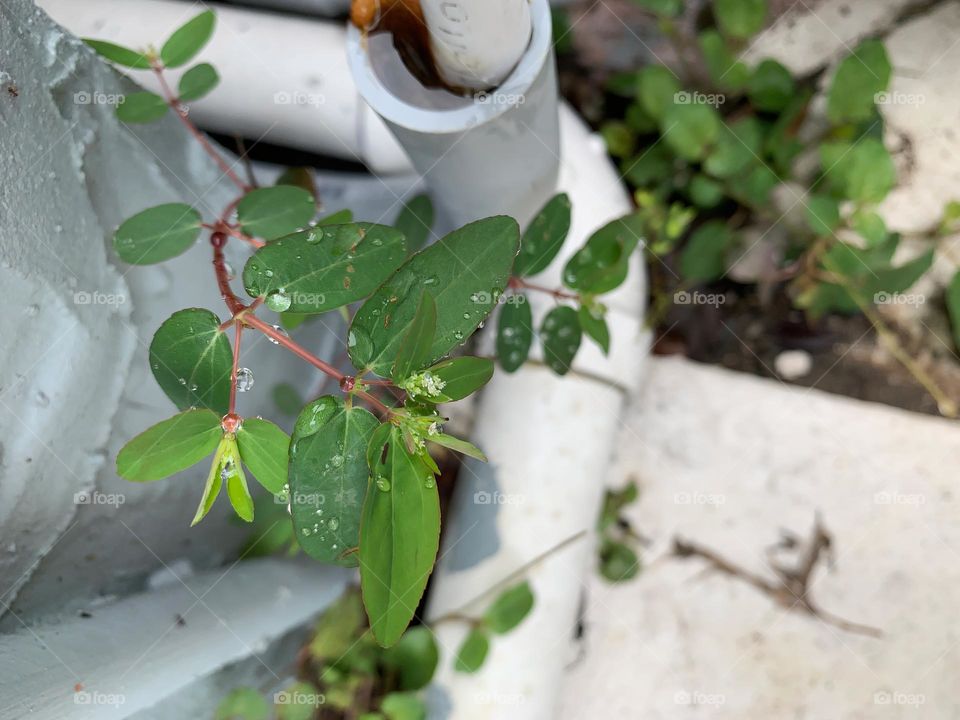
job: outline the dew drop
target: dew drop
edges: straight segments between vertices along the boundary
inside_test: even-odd
[[[327,526],[329,530],[334,531],[338,530],[339,524],[339,520],[336,518],[330,518],[327,522]]]
[[[275,332],[280,335],[284,337],[289,337],[289,335],[285,329],[278,325],[273,325],[272,327]],[[279,341],[273,337],[267,335],[267,339],[274,345],[279,345]]]
[[[237,386],[237,390],[240,392],[246,392],[253,388],[254,382],[254,376],[253,371],[248,368],[244,367],[238,369],[236,378]]]
[[[275,312],[282,312],[287,310],[291,305],[291,298],[281,288],[268,294],[265,301],[266,306],[271,310]]]
[[[391,487],[389,480],[380,476],[376,481],[376,485],[378,489],[384,492],[388,492]]]

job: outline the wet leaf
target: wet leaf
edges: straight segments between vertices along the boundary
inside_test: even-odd
[[[505,303],[500,311],[496,344],[496,352],[502,368],[507,372],[513,372],[523,365],[527,359],[534,337],[532,311],[526,296],[518,293],[510,298],[512,302]]]
[[[429,368],[423,372],[431,374],[435,382],[436,394],[412,394],[418,399],[423,399],[433,402],[450,402],[460,400],[467,397],[481,388],[490,380],[494,371],[494,362],[486,358],[464,356],[445,360]]]
[[[168,260],[181,254],[191,247],[199,235],[202,221],[199,213],[188,205],[181,203],[170,203],[153,207],[136,214],[122,223],[117,230],[113,238],[114,247],[119,257],[127,263],[139,265],[153,264]]]
[[[271,422],[258,418],[246,418],[236,434],[241,459],[260,484],[270,492],[276,494],[282,491],[287,482],[288,453],[290,438],[281,428]]]
[[[299,187],[283,185],[255,189],[246,194],[237,206],[238,220],[244,232],[252,236],[272,240],[290,234],[304,227],[312,220],[315,213],[315,202],[313,196],[307,191]]]
[[[593,233],[582,248],[568,261],[563,271],[563,282],[569,288],[583,292],[594,294],[604,293],[614,289],[624,282],[628,273],[630,256],[640,241],[644,228],[642,214],[636,213],[612,221]]]
[[[557,375],[564,375],[569,371],[582,339],[582,332],[576,310],[567,306],[558,306],[550,311],[546,316],[541,326],[540,337],[543,345],[545,362]]]
[[[423,194],[415,196],[403,206],[392,225],[404,235],[408,252],[412,253],[420,250],[429,239],[434,222],[434,208],[428,195]]]
[[[398,350],[392,373],[393,380],[399,383],[429,363],[431,346],[436,333],[437,317],[437,311],[435,302],[432,296],[428,291],[423,291],[416,313]]]
[[[569,231],[571,219],[571,206],[569,197],[562,193],[556,195],[548,201],[531,222],[522,236],[520,247],[513,269],[513,274],[520,277],[535,275],[547,268],[559,252]]]
[[[135,481],[149,481],[164,478],[190,467],[214,452],[222,435],[219,416],[209,410],[186,410],[153,426],[128,442],[118,453],[116,464],[118,474],[125,479]]]

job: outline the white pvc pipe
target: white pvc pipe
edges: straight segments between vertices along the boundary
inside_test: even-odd
[[[382,122],[359,96],[347,66],[344,30],[342,24],[211,4],[217,13],[217,29],[196,60],[212,63],[220,72],[220,85],[207,96],[190,104],[191,115],[204,128],[362,162],[377,173],[410,172],[409,161]],[[178,26],[198,13],[204,6],[173,0],[39,0],[38,5],[75,35],[107,40],[132,47],[157,46]],[[159,88],[153,73],[124,69],[136,82],[156,92]],[[168,71],[175,85],[184,68]]]
[[[529,0],[421,0],[421,6],[430,35],[432,52],[441,77],[451,86],[476,90],[483,90],[499,86],[514,68],[527,47],[531,34],[531,22]]]

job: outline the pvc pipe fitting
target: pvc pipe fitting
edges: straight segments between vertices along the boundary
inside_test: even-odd
[[[552,24],[548,0],[531,0],[530,7],[532,22],[532,36],[516,67],[496,89],[467,99],[442,90],[424,88],[406,69],[387,34],[365,36],[354,26],[348,30],[347,48],[350,66],[360,93],[398,139],[418,172],[424,177],[441,217],[453,227],[493,214],[511,214],[523,224],[555,190],[559,161],[559,136],[557,82],[552,47]]]

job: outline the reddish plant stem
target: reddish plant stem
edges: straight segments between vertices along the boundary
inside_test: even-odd
[[[229,414],[235,414],[236,410],[236,403],[240,350],[243,327],[243,323],[235,323],[235,337],[231,383],[231,388],[229,406]]]
[[[508,287],[515,289],[521,289],[544,293],[552,296],[556,299],[560,299],[579,300],[579,295],[566,292],[561,290],[553,289],[538,285],[532,284],[518,277],[511,277],[508,283]]]
[[[237,175],[205,137],[188,118],[187,114],[179,100],[168,84],[163,74],[163,66],[158,64],[153,64],[153,69],[159,81],[165,100],[191,134],[195,138],[205,151],[217,164],[221,171],[245,193],[253,189]]]
[[[223,250],[226,240],[226,236],[218,232],[211,234],[211,243],[213,247],[213,263],[215,270],[216,280],[223,299],[229,311],[235,316],[248,307],[234,294],[230,286]]]

